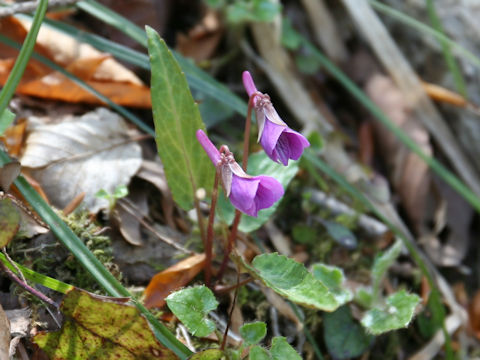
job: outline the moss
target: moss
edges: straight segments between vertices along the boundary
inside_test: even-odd
[[[30,242],[22,241],[12,242],[9,248],[9,252],[14,260],[38,272],[55,278],[94,293],[104,294],[104,291],[90,273],[83,268],[83,267],[69,251],[52,236],[44,236],[28,241]],[[118,267],[113,261],[113,253],[110,237],[100,234],[100,227],[91,220],[87,212],[75,212],[66,217],[59,214],[62,218],[72,230],[95,256],[118,280],[121,280],[121,274]]]

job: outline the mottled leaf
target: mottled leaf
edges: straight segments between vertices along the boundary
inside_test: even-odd
[[[366,312],[362,318],[361,323],[367,330],[369,332],[375,335],[381,334],[389,331],[407,327],[414,315],[415,309],[421,300],[416,294],[409,294],[403,290],[389,296],[386,300],[386,304],[381,307],[376,307]]]
[[[195,354],[188,358],[188,360],[220,360],[225,357],[224,356],[224,352],[222,350],[216,349],[209,349],[205,350]]]
[[[172,192],[174,199],[182,209],[188,210],[192,208],[196,189],[203,188],[210,192],[213,185],[214,173],[214,168],[204,151],[198,142],[195,134],[198,129],[205,130],[205,126],[202,122],[198,108],[194,101],[189,89],[185,76],[177,62],[164,42],[153,29],[147,26],[146,30],[148,39],[148,46],[152,71],[151,84],[152,103],[156,137],[157,149],[164,166],[168,184]]]
[[[41,332],[34,336],[34,341],[48,356],[50,360],[73,359],[123,360],[154,359],[172,360],[178,358],[174,353],[159,342],[153,334],[147,321],[139,312],[137,308],[125,303],[126,299],[122,299],[98,296],[78,289],[73,289],[66,294],[61,305],[61,310],[66,318],[61,330],[53,332]]]
[[[329,290],[333,295],[339,304],[344,304],[349,301],[351,301],[353,297],[353,293],[347,288],[346,288],[344,283],[345,281],[343,270],[337,267],[318,263],[312,266],[313,276],[318,280],[322,282]]]
[[[215,330],[215,323],[212,321],[206,318],[209,312],[216,309],[218,305],[217,301],[211,290],[204,286],[199,286],[182,289],[169,295],[166,299],[167,304],[170,309],[187,328],[189,332],[193,335],[200,337],[206,336]]]
[[[240,334],[244,340],[247,346],[254,345],[260,342],[265,336],[267,331],[265,322],[258,321],[257,322],[245,324],[240,327]]]
[[[280,182],[285,190],[298,171],[298,162],[293,161],[289,161],[288,167],[274,162],[262,151],[250,155],[248,164],[247,173],[254,176],[259,175],[267,175],[273,177]],[[260,228],[270,217],[275,211],[281,200],[280,200],[271,207],[258,212],[258,218],[243,215],[239,227],[240,231],[248,233]],[[232,223],[234,216],[234,208],[226,198],[222,194],[219,198],[217,210],[222,219],[229,224]]]
[[[351,315],[350,308],[347,306],[343,306],[331,313],[325,313],[323,316],[324,338],[328,351],[332,358],[340,360],[354,358],[363,354],[370,346],[374,338],[372,335],[368,335],[358,322],[354,321]]]
[[[20,227],[20,215],[16,207],[8,197],[2,198],[0,196],[0,248],[4,247],[11,241],[18,231]]]
[[[341,305],[327,286],[313,276],[304,266],[304,265],[277,253],[271,253],[269,254],[263,254],[255,257],[251,265],[246,264],[241,258],[234,256],[235,260],[241,262],[252,276],[264,282],[264,284],[291,301],[307,307],[319,309],[325,311],[333,311]]]

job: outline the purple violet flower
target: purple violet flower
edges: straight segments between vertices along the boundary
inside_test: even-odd
[[[196,135],[198,140],[217,169],[219,169],[223,187],[225,194],[230,200],[234,207],[246,214],[257,218],[258,210],[269,208],[283,196],[284,192],[283,186],[275,179],[269,176],[262,175],[258,176],[251,176],[245,173],[241,167],[235,160],[228,147],[224,145],[218,150],[202,130],[197,130]]]
[[[248,71],[244,71],[242,75],[244,86],[249,96],[255,95],[253,101],[259,132],[257,141],[260,142],[266,153],[273,161],[280,162],[287,167],[289,159],[298,160],[302,154],[304,149],[310,145],[308,141],[304,136],[288,127],[286,123],[282,121],[272,104],[269,96],[258,91],[250,74]]]

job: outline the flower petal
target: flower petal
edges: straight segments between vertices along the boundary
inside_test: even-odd
[[[283,196],[284,192],[283,186],[275,178],[268,176],[257,176],[260,180],[260,184],[259,184],[255,199],[256,207],[257,211],[267,208],[271,206],[276,202]]]
[[[199,129],[196,133],[197,140],[198,140],[205,151],[214,165],[217,166],[221,159],[221,155],[217,148],[215,146],[209,139],[205,133],[204,134],[203,130]]]
[[[278,156],[274,156],[274,150],[277,144],[278,140],[280,136],[287,128],[287,127],[275,124],[271,122],[266,118],[262,135],[260,142],[265,151],[270,158],[274,161],[278,161]]]
[[[245,89],[247,92],[249,97],[256,92],[257,92],[257,89],[254,83],[253,79],[251,75],[248,71],[244,71],[242,74],[242,79]]]
[[[254,200],[259,186],[260,181],[257,177],[247,178],[240,177],[234,174],[233,174],[231,190],[229,198],[234,207],[248,215],[252,216],[256,216],[258,212],[256,208],[256,204]]]
[[[310,146],[310,144],[306,138],[301,134],[289,128],[282,134],[282,137],[286,138],[288,142],[289,146],[289,158],[293,160],[298,160],[302,154],[305,148]]]

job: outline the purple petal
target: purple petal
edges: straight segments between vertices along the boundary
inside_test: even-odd
[[[287,127],[275,124],[270,121],[266,118],[260,142],[265,151],[270,158],[274,161],[278,161],[278,155],[273,153],[274,151],[280,136],[287,128]]]
[[[249,97],[256,92],[257,92],[257,89],[254,83],[253,79],[251,75],[248,71],[244,71],[242,74],[242,78],[244,86]]]
[[[285,130],[281,137],[286,139],[289,145],[289,158],[293,160],[298,160],[302,154],[305,148],[310,146],[310,144],[306,138],[301,134],[289,128]]]
[[[256,207],[257,211],[270,207],[282,197],[284,193],[283,187],[277,180],[272,177],[266,176],[258,176],[260,182],[255,199]]]
[[[220,152],[218,150],[203,131],[199,129],[196,133],[196,136],[201,145],[202,146],[212,162],[216,167],[219,162],[220,162],[221,158]]]
[[[279,138],[276,145],[275,150],[276,155],[278,159],[284,166],[288,166],[288,161],[291,157],[291,148],[289,140],[289,138],[287,137],[285,132],[283,132]]]
[[[233,175],[230,196],[230,200],[234,207],[250,216],[256,216],[258,211],[256,208],[256,204],[254,200],[261,180],[255,177],[249,178],[245,178],[238,176],[234,173]]]

